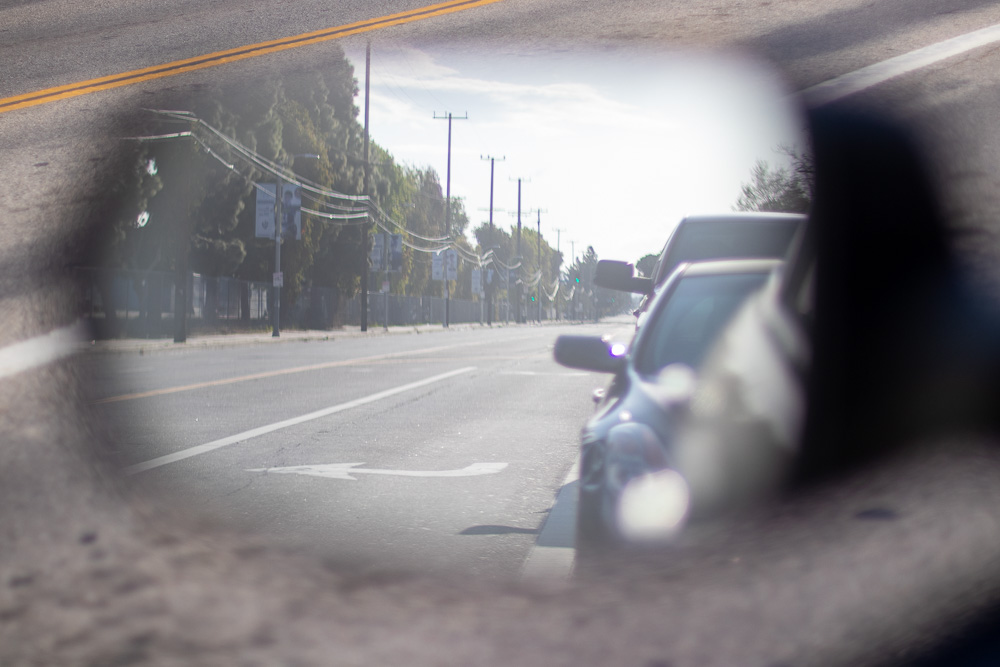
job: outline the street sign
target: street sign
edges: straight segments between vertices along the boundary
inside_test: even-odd
[[[432,255],[432,263],[431,280],[443,280],[444,274],[444,263],[443,252],[439,252]]]
[[[283,272],[274,272],[273,275],[273,287],[283,287]]]
[[[255,237],[262,238],[274,239],[275,205],[275,200],[276,184],[259,184],[256,190],[255,227]]]
[[[447,280],[458,280],[458,252],[454,249],[450,248],[444,251],[445,257],[445,263]]]

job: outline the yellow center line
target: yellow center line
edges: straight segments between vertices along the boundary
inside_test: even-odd
[[[109,397],[92,401],[94,405],[106,404],[165,395],[243,382],[270,378],[299,373],[355,365],[369,365],[390,360],[397,360],[402,357],[426,355],[441,352],[454,352],[457,348],[478,346],[490,344],[490,341],[475,341],[428,348],[421,350],[396,352],[344,360],[321,363],[263,372],[230,378],[226,378]],[[445,359],[459,361],[454,356]],[[517,342],[527,337],[512,339]],[[523,356],[511,357],[523,360]],[[436,360],[424,358],[424,361]]]
[[[335,27],[318,30],[280,39],[267,41],[130,71],[13,96],[0,99],[0,113],[30,107],[97,92],[213,67],[238,61],[381,29],[476,8],[502,1],[498,0],[452,0],[403,12]]]
[[[254,380],[264,379],[299,373],[353,365],[364,365],[410,355],[421,355],[451,349],[447,347],[439,347],[409,352],[398,352],[359,358],[308,365],[251,374],[236,377],[213,380],[190,384],[104,398],[94,401],[95,405],[166,395],[199,389],[220,386]]]

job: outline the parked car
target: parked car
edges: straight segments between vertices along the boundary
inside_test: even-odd
[[[1000,324],[995,302],[967,277],[951,254],[952,241],[915,141],[904,131],[876,118],[834,111],[814,112],[814,141],[818,170],[814,212],[776,280],[748,300],[715,341],[704,362],[673,448],[674,464],[687,485],[689,516],[718,516],[741,511],[775,495],[848,475],[901,448],[939,435],[1000,434]]]
[[[634,277],[634,266],[626,262],[611,260],[600,260],[595,270],[594,283],[599,287],[641,294],[645,297],[635,311],[636,318],[643,318],[651,298],[677,267],[681,263],[717,259],[742,258],[784,258],[794,238],[804,224],[807,217],[801,214],[779,213],[738,212],[712,215],[694,215],[683,218],[669,236],[649,277]]]
[[[686,483],[689,522],[735,514],[783,491],[800,459],[800,444],[806,413],[806,387],[812,348],[810,339],[815,307],[815,258],[811,248],[790,259],[763,289],[750,296],[713,340],[702,365],[698,381],[691,394],[675,437],[673,466]]]
[[[575,368],[615,374],[595,413],[582,430],[577,528],[577,550],[663,535],[682,526],[686,518],[684,480],[671,472],[676,468],[672,448],[679,410],[685,410],[696,372],[710,343],[748,296],[763,287],[781,261],[756,259],[681,263],[650,303],[648,320],[629,346],[594,336],[559,336],[555,346],[555,358],[561,364]],[[648,512],[641,498],[647,496],[668,500],[669,508]],[[662,492],[650,494],[641,490],[649,478]]]

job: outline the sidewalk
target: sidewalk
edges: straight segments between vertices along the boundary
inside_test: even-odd
[[[441,324],[431,324],[400,326],[390,326],[387,331],[382,325],[369,327],[367,332],[361,332],[360,326],[346,326],[336,330],[282,330],[279,337],[273,337],[271,332],[189,335],[185,343],[176,343],[170,338],[148,339],[125,339],[93,340],[83,344],[89,351],[99,353],[137,354],[220,347],[243,346],[374,337],[390,335],[440,333],[515,326],[541,326],[571,323],[566,320],[546,320],[541,323],[533,322],[522,324],[493,322],[492,328],[480,323],[465,323],[451,324],[447,329]]]

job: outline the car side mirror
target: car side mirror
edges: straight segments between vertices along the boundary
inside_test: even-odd
[[[592,336],[563,335],[558,337],[555,344],[554,353],[555,360],[562,365],[572,368],[605,373],[617,373],[624,369],[626,346],[620,343],[612,343],[604,338]]]
[[[594,276],[594,284],[599,287],[620,291],[642,294],[650,294],[653,289],[652,279],[634,276],[634,265],[623,261],[609,260],[600,260],[597,264]]]

